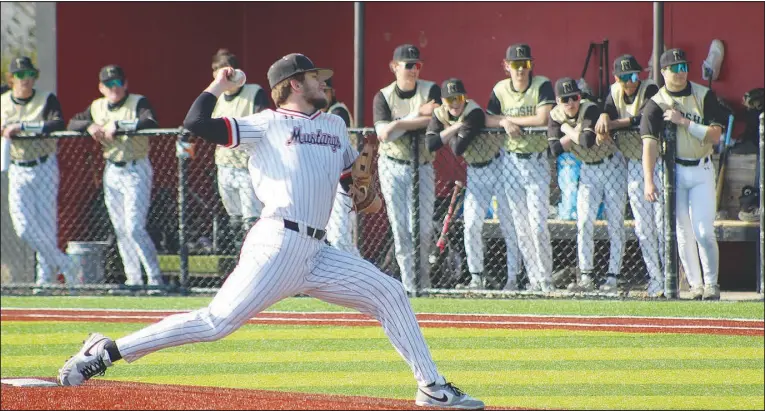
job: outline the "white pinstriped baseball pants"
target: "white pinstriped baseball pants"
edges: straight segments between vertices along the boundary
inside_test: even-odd
[[[650,279],[663,281],[664,275],[664,201],[663,178],[663,166],[661,161],[657,161],[654,170],[654,182],[659,192],[659,200],[655,202],[650,202],[645,199],[644,192],[644,175],[641,160],[628,159],[628,195],[635,222],[635,233],[639,240],[641,250]]]
[[[330,303],[356,309],[378,320],[394,347],[413,370],[415,378],[421,386],[434,382],[440,377],[401,283],[379,271],[375,266],[363,259],[327,245],[323,242],[285,228],[281,219],[263,218],[250,230],[243,245],[238,264],[208,306],[189,313],[176,314],[116,341],[117,347],[126,361],[131,362],[160,349],[196,342],[207,342],[221,339],[235,331],[254,316],[280,300],[302,293]]]

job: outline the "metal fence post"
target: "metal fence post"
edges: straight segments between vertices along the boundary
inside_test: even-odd
[[[677,299],[679,295],[678,262],[676,227],[676,167],[675,162],[677,126],[669,122],[665,127],[663,144],[664,160],[664,203],[665,257],[665,293],[667,298],[672,299]]]
[[[180,294],[186,294],[188,290],[189,268],[188,257],[188,248],[185,234],[186,230],[186,208],[187,186],[187,177],[188,159],[184,158],[178,158],[178,218],[179,260],[179,270]],[[177,139],[182,140],[183,138],[180,134]]]
[[[759,243],[759,255],[757,273],[757,285],[759,294],[765,293],[765,275],[763,275],[763,269],[765,269],[765,222],[763,219],[763,212],[765,212],[765,184],[762,173],[763,162],[765,158],[765,115],[760,112],[759,119],[759,152],[758,161],[756,165],[757,169],[757,175],[760,198],[760,213],[759,218],[760,222]]]
[[[420,253],[420,239],[421,235],[420,230],[420,209],[419,188],[420,184],[419,161],[419,137],[411,133],[412,157],[412,196],[413,200],[412,207],[412,238],[414,255],[413,260],[414,269],[413,273],[415,277],[415,293],[418,294],[421,287],[421,274],[420,266],[421,262]]]

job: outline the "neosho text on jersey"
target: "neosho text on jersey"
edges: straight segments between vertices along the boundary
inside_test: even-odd
[[[323,145],[331,147],[332,151],[336,152],[341,146],[339,137],[328,133],[324,133],[320,128],[314,132],[306,133],[301,133],[302,130],[300,126],[295,126],[292,131],[290,138],[286,142],[287,145],[302,144]]]
[[[531,116],[536,115],[536,106],[522,106],[520,107],[515,107],[507,109],[504,114],[508,116],[513,117]]]

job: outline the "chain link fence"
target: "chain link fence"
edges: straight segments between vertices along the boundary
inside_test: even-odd
[[[458,157],[450,146],[431,153],[423,143],[408,146],[421,158],[419,166],[393,157],[383,149],[378,155],[378,188],[386,205],[379,213],[356,216],[340,194],[330,224],[342,227],[352,248],[389,275],[401,279],[410,294],[575,295],[644,295],[651,278],[661,279],[663,210],[642,200],[642,170],[626,149],[607,156],[598,164],[584,164],[567,152],[554,160],[546,150],[539,153],[506,153],[502,148],[507,137],[501,130],[486,130],[473,144],[487,144],[480,159],[468,152]],[[67,292],[67,284],[77,289],[127,293],[153,291],[210,292],[219,287],[235,266],[244,232],[241,220],[228,215],[219,195],[214,145],[199,139],[179,158],[177,144],[183,129],[140,130],[150,147],[147,163],[151,184],[143,205],[138,194],[122,201],[139,209],[131,215],[145,213],[145,230],[156,252],[156,263],[139,250],[122,250],[116,230],[126,216],[108,208],[104,181],[107,164],[98,143],[77,133],[58,132],[39,140],[57,142],[57,153],[41,164],[11,165],[8,202],[19,202],[14,196],[20,174],[49,167],[39,190],[17,207],[29,225],[38,225],[33,241],[21,230],[3,230],[3,258],[3,290]],[[12,236],[18,236],[38,250],[45,237],[50,237],[48,262],[25,251]],[[140,262],[141,280],[131,280],[125,267],[125,258]],[[67,283],[67,258],[79,261],[80,271]],[[356,135],[373,136],[373,128],[352,129],[355,145],[364,141]],[[582,272],[592,274],[593,286],[575,288]],[[634,130],[614,135],[616,144],[638,137]],[[546,128],[528,128],[525,135],[546,139]],[[616,274],[617,288],[604,291],[603,287],[608,274]],[[163,281],[152,283],[152,264],[157,264]],[[141,230],[140,219],[127,231],[130,236]],[[480,273],[484,281],[477,285],[472,282],[473,274]],[[127,172],[137,164],[123,164]],[[124,185],[133,184],[127,176]]]

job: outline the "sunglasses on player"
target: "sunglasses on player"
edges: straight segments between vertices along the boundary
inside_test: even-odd
[[[419,70],[423,67],[421,62],[401,62],[398,64],[407,70],[411,70],[414,69]]]
[[[20,80],[24,80],[28,78],[36,78],[38,74],[37,71],[33,70],[24,70],[13,73],[14,77]]]
[[[679,63],[671,65],[670,64],[669,68],[672,73],[678,73],[682,72],[687,73],[688,71],[688,67],[687,63]]]
[[[450,97],[445,97],[444,100],[445,100],[447,104],[451,104],[455,102],[460,103],[460,104],[465,102],[466,100],[466,96],[464,95],[458,95]]]
[[[529,60],[520,60],[516,61],[510,61],[509,64],[510,68],[514,70],[523,69],[530,69],[531,67],[531,61]]]
[[[104,86],[110,89],[116,87],[123,87],[125,82],[121,79],[113,79],[111,80],[105,81],[103,82]]]
[[[579,100],[580,96],[578,95],[575,95],[571,96],[565,96],[560,98],[562,103],[564,103],[565,104],[571,102],[569,101],[575,102]]]
[[[627,73],[629,74],[625,74],[619,75],[619,79],[621,83],[626,83],[630,82],[637,83],[637,82],[639,78],[637,73]]]

